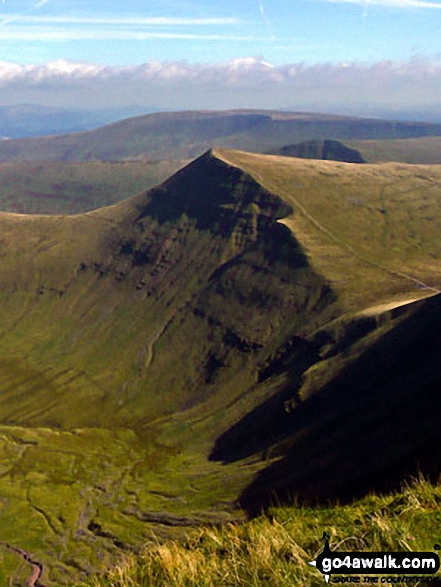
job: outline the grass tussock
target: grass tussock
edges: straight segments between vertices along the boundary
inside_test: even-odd
[[[97,579],[91,584],[95,586],[133,587],[156,585],[183,586],[242,585],[256,586],[267,585],[288,585],[301,576],[305,576],[306,569],[304,563],[308,558],[307,554],[293,539],[288,528],[276,520],[270,521],[264,518],[244,525],[229,524],[221,530],[211,528],[202,530],[184,544],[172,541],[167,543],[150,546],[139,559],[131,561],[124,567],[113,570],[104,578]]]
[[[87,584],[96,587],[134,587],[161,586],[174,587],[261,586],[282,587],[307,585],[317,587],[324,584],[321,575],[307,564],[321,551],[323,530],[331,534],[331,549],[343,551],[432,551],[441,540],[440,521],[441,486],[432,484],[421,478],[406,485],[400,493],[386,496],[370,496],[347,506],[311,508],[294,507],[273,509],[268,517],[262,517],[244,524],[228,524],[221,528],[203,528],[184,543],[173,541],[149,544],[142,557],[130,559],[125,566],[114,569],[102,577],[97,577]]]

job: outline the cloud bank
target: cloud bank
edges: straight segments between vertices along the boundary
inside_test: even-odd
[[[23,103],[38,103],[55,106],[84,107],[139,105],[168,109],[267,108],[292,108],[308,110],[353,110],[362,107],[410,108],[435,105],[441,103],[441,56],[429,57],[418,57],[402,62],[383,61],[371,64],[363,63],[325,63],[313,65],[298,63],[275,66],[258,57],[246,57],[219,63],[193,64],[186,61],[171,62],[151,61],[133,67],[114,67],[90,63],[59,60],[40,65],[25,65],[9,62],[0,62],[0,104]]]

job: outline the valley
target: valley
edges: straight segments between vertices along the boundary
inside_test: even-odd
[[[30,567],[10,547],[27,551],[44,567],[43,585],[73,585],[141,553],[146,542],[191,534],[202,524],[215,527],[251,517],[274,504],[297,500],[306,506],[362,498],[371,492],[396,490],[404,479],[421,472],[435,479],[441,466],[433,447],[439,445],[438,361],[441,277],[440,246],[441,167],[400,163],[360,164],[288,157],[214,148],[202,154],[155,187],[106,207],[73,215],[26,215],[3,211],[0,215],[0,407],[2,545],[1,583],[26,581]]]
[[[76,163],[44,162],[22,162],[0,164],[0,207],[1,211],[25,214],[77,214],[113,204],[127,198],[129,194],[134,194],[154,186],[163,181],[189,161],[163,161],[152,163],[129,161],[116,163],[105,161]]]

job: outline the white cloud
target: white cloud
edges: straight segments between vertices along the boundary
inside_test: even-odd
[[[87,24],[98,25],[135,26],[139,27],[150,26],[208,26],[235,25],[241,22],[238,18],[187,18],[165,17],[152,17],[148,18],[138,17],[84,17],[62,16],[47,16],[23,14],[4,14],[0,14],[0,18],[5,18],[28,24]]]
[[[261,58],[251,57],[244,57],[242,58],[236,58],[226,63],[224,66],[225,67],[233,71],[236,70],[245,70],[266,69],[273,69],[275,66],[270,63],[265,61]]]
[[[261,41],[266,39],[254,36],[235,34],[230,34],[228,29],[221,32],[199,32],[202,27],[232,27],[241,23],[237,18],[191,18],[157,17],[146,18],[130,17],[82,17],[60,16],[44,16],[32,14],[28,12],[21,14],[0,14],[0,40],[7,41],[32,41],[44,43],[78,41],[110,41],[114,40],[127,41],[145,41],[153,39],[161,40],[168,39],[191,40]],[[42,0],[37,6],[42,5],[49,0]]]
[[[81,28],[71,30],[63,29],[51,29],[46,27],[10,28],[0,28],[0,40],[9,41],[62,42],[84,40],[104,41],[115,40],[126,41],[130,40],[135,41],[145,41],[154,39],[161,40],[169,40],[176,39],[180,40],[239,41],[264,41],[268,38],[236,35],[219,34],[180,33],[176,32],[151,32],[135,30],[113,29],[79,29]]]
[[[275,35],[274,35],[271,23],[267,15],[263,4],[263,0],[259,0],[259,11],[262,18],[272,38],[275,39]]]
[[[441,102],[441,59],[437,57],[417,57],[408,61],[398,62],[384,61],[371,64],[364,63],[318,64],[310,66],[298,63],[275,66],[259,57],[244,57],[221,63],[202,63],[150,61],[138,66],[114,67],[97,64],[60,60],[41,65],[24,65],[8,62],[0,62],[0,103],[36,102],[57,106],[117,106],[134,103],[165,108],[231,108],[242,107],[271,108],[290,107],[305,110],[330,110],[345,107],[349,109],[362,105],[409,108],[416,106],[437,104]]]

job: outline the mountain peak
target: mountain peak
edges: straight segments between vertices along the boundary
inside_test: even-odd
[[[175,220],[184,214],[194,220],[198,229],[211,231],[222,236],[229,236],[239,229],[252,240],[273,222],[292,213],[292,208],[279,197],[271,193],[260,185],[251,175],[240,168],[232,165],[223,158],[221,151],[209,150],[174,175],[160,186],[151,191],[149,201],[139,215],[139,219],[147,215],[162,223]]]

